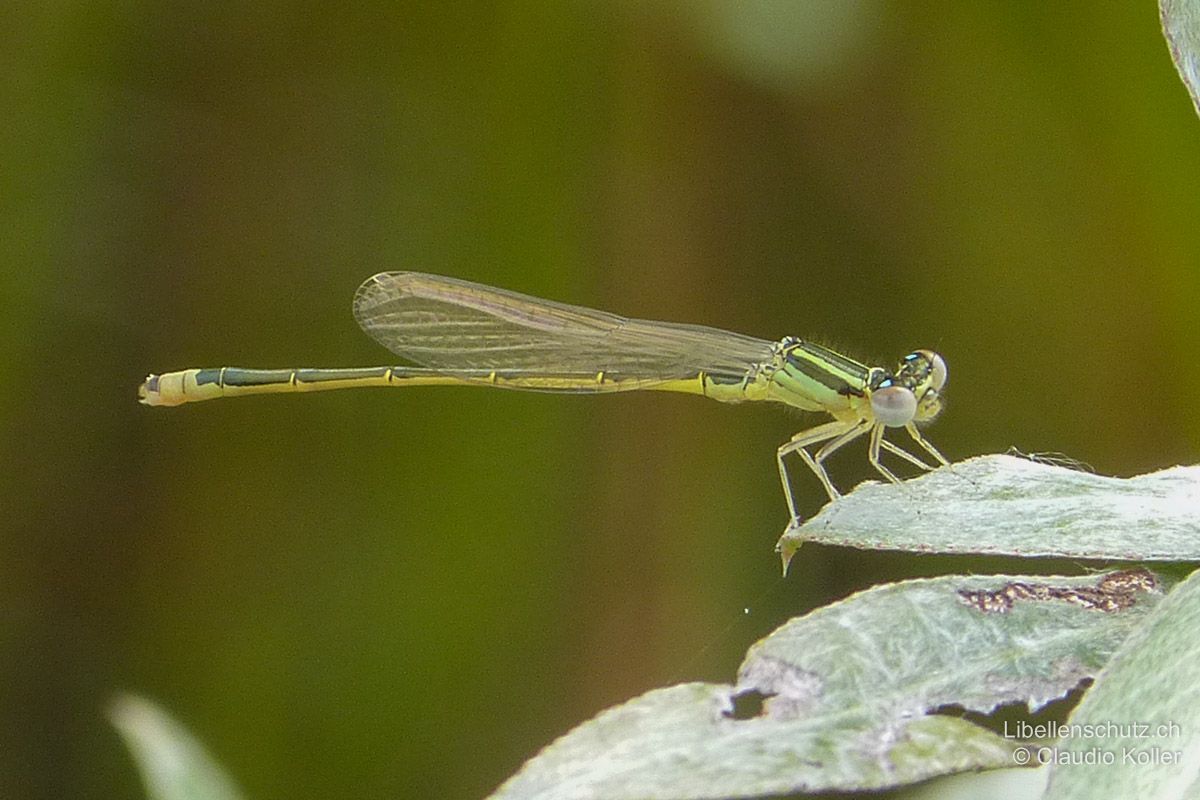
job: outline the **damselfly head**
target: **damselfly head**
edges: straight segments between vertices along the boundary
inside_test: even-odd
[[[947,366],[941,356],[929,350],[919,350],[903,358],[894,375],[884,375],[872,386],[871,399],[872,410],[878,422],[890,427],[902,427],[913,422],[923,422],[931,420],[940,413],[942,406],[941,392],[947,381]]]
[[[903,377],[914,393],[918,402],[914,420],[920,422],[932,420],[940,413],[943,404],[941,396],[947,381],[948,373],[946,362],[939,354],[929,350],[919,350],[905,357],[898,370],[898,375]]]

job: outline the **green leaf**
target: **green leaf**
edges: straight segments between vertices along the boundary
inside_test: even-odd
[[[805,541],[870,549],[890,549],[923,552],[1000,554],[1022,556],[1049,556],[1138,561],[1200,561],[1200,515],[1196,511],[1200,488],[1200,467],[1177,467],[1127,479],[1107,477],[1004,454],[977,457],[899,484],[866,482],[847,495],[825,506],[818,515],[797,527],[789,527],[777,545],[785,566]]]
[[[1078,578],[952,576],[879,586],[789,622],[750,649],[734,685],[692,683],[656,690],[604,712],[547,747],[496,793],[495,798],[723,798],[811,791],[879,789],[964,770],[1013,766],[1018,741],[1004,738],[960,718],[930,712],[952,705],[985,713],[1004,703],[1026,702],[1035,708],[1063,695],[1096,672],[1160,599],[1153,574],[1141,570]]]
[[[1160,16],[1165,37],[1168,43],[1172,58],[1198,112],[1200,112],[1200,3],[1195,0],[1159,0]]]
[[[239,800],[242,796],[231,780],[187,730],[152,701],[130,694],[122,694],[114,700],[109,709],[109,716],[133,755],[141,773],[148,797],[152,800]]]
[[[1046,786],[1046,769],[1013,768],[960,774],[938,778],[906,791],[903,796],[904,800],[1009,800],[1013,798],[1041,798]]]
[[[1047,754],[1053,758],[1047,800],[1107,797],[1165,800],[1200,797],[1200,571],[1178,585],[1118,650],[1070,718],[1070,725],[1093,726],[1091,737],[1083,727],[1080,735],[1065,738]]]

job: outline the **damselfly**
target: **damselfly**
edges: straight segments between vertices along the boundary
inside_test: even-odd
[[[918,350],[905,357],[894,371],[867,366],[813,342],[791,337],[772,342],[708,327],[632,319],[447,277],[411,272],[388,272],[369,278],[355,294],[353,309],[358,324],[381,345],[415,364],[364,368],[259,370],[233,367],[193,369],[148,376],[138,391],[143,404],[167,406],[234,395],[314,391],[369,386],[480,385],[541,392],[588,393],[652,390],[698,394],[724,402],[769,401],[830,415],[832,420],[800,432],[777,450],[778,469],[792,520],[799,520],[785,458],[794,453],[813,471],[832,500],[840,496],[823,465],[832,453],[860,436],[868,435],[868,461],[887,481],[898,482],[896,475],[879,460],[882,449],[926,471],[934,467],[884,438],[887,428],[901,428],[942,466],[949,463],[916,427],[938,416],[948,372],[944,359],[930,350]]]

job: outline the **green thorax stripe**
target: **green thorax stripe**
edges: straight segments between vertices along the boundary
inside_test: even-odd
[[[785,363],[793,366],[807,376],[833,390],[849,390],[854,394],[861,394],[862,390],[866,386],[870,370],[867,366],[820,345],[802,340],[784,349],[783,354]]]
[[[794,340],[781,350],[782,370],[797,378],[801,376],[829,392],[844,397],[862,395],[870,375],[870,368],[823,346],[801,340]]]
[[[870,368],[818,344],[793,339],[780,350],[780,365],[774,376],[774,382],[801,392],[827,409],[842,407],[850,397],[862,397],[871,372]]]

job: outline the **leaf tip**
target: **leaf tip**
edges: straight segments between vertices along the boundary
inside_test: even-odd
[[[788,528],[776,544],[775,550],[780,555],[783,577],[787,576],[791,560],[799,549],[803,541],[799,536],[793,535],[796,530],[793,522]]]

